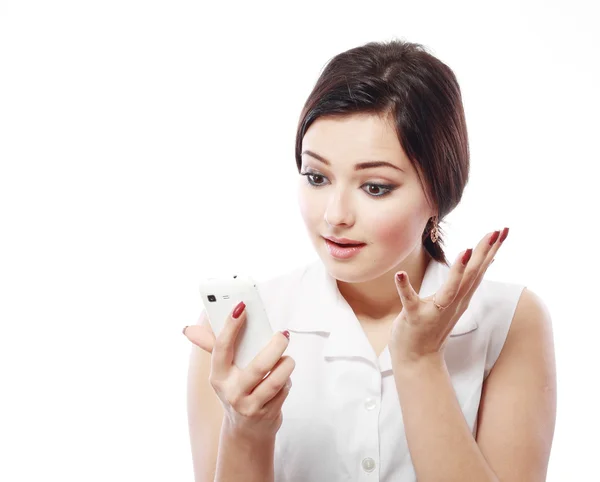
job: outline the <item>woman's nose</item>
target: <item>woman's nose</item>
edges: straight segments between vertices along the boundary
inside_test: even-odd
[[[350,225],[354,223],[354,218],[351,207],[347,199],[339,193],[331,196],[326,209],[324,217],[326,222],[330,225],[334,226],[337,225]]]

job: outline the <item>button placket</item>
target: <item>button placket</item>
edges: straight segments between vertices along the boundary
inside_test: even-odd
[[[378,433],[379,429],[378,422],[378,415],[375,409],[378,405],[376,398],[372,396],[369,396],[365,398],[363,405],[365,411],[370,412],[368,417],[374,425],[373,427],[376,432],[376,437],[378,440]],[[364,457],[361,462],[361,466],[364,472],[368,473],[372,473],[376,468],[376,464],[375,460],[371,457]]]
[[[379,458],[379,410],[381,402],[382,378],[381,374],[379,370],[374,370],[371,374],[372,377],[367,386],[362,403],[361,409],[363,414],[363,418],[368,429],[365,434],[366,435],[363,456],[360,465],[364,477],[361,481],[376,480],[372,477],[377,476],[377,466]]]

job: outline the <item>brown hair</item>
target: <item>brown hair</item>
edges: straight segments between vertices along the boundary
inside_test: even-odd
[[[428,199],[437,210],[440,221],[458,205],[468,180],[469,168],[469,150],[466,124],[460,88],[453,72],[448,66],[426,51],[424,45],[398,40],[383,42],[371,42],[338,54],[329,61],[318,79],[302,110],[297,130],[295,152],[297,167],[300,173],[302,140],[307,130],[316,119],[323,116],[345,116],[355,114],[371,114],[393,119],[400,144],[415,168]],[[423,245],[432,258],[449,265],[442,246],[443,242],[441,230],[436,244],[431,241],[430,234],[434,222],[430,219],[422,235]]]

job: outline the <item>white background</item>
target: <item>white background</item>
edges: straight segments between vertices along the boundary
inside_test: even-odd
[[[423,44],[456,72],[463,93],[472,157],[471,178],[460,206],[446,219],[447,250],[450,260],[489,231],[510,226],[510,235],[487,277],[525,284],[545,300],[553,317],[559,381],[558,415],[548,481],[591,480],[597,475],[597,433],[600,428],[598,377],[598,186],[599,36],[592,1],[422,2],[220,2],[114,0],[110,1],[0,2],[0,481],[193,481],[185,398],[189,344],[181,333],[182,326],[195,323],[201,309],[198,282],[208,273],[248,273],[260,281],[315,258],[296,203],[295,129],[302,106],[325,63],[339,52],[373,40],[399,38]]]

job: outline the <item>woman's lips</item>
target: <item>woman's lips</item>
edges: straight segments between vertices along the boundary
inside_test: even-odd
[[[337,259],[348,259],[358,254],[366,244],[362,244],[350,246],[343,246],[324,238],[328,250],[331,256]]]

